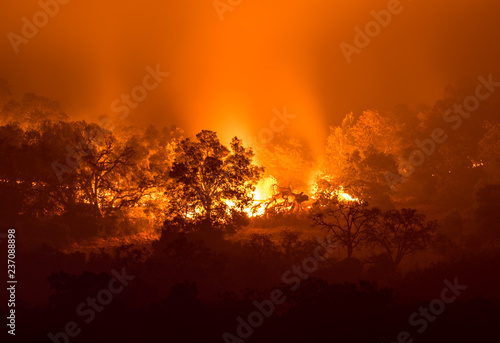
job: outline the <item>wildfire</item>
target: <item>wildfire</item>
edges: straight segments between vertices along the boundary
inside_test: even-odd
[[[278,183],[273,176],[269,176],[260,180],[256,187],[255,191],[253,193],[253,204],[243,210],[250,217],[257,217],[265,215],[265,209],[264,205],[265,201],[271,198],[274,194],[274,185]],[[230,208],[235,206],[235,202],[227,200],[225,202]]]
[[[268,176],[268,177],[261,179],[257,185],[255,190],[253,194],[253,204],[243,210],[250,217],[257,217],[265,215],[265,206],[266,202],[273,198],[275,194],[275,187],[278,183],[276,179],[272,176]],[[345,192],[343,186],[340,186],[337,190],[332,191],[331,195],[337,196],[340,201],[347,202],[359,202],[361,200]],[[316,190],[316,185],[313,185],[310,190],[311,195],[315,194]],[[225,201],[229,207],[234,207],[235,203],[231,201]]]
[[[338,188],[334,190],[329,193],[330,196],[336,196],[340,200],[338,201],[351,202],[358,202],[362,201],[358,198],[352,196],[344,191],[344,187],[342,185]],[[311,182],[311,197],[315,199],[315,195],[319,192],[318,186],[316,182],[316,178],[318,177],[319,173],[316,173]]]
[[[268,176],[268,177],[261,179],[257,185],[255,190],[253,194],[253,204],[243,210],[250,217],[257,217],[265,215],[265,206],[266,202],[270,200],[275,194],[275,187],[278,183],[276,179],[272,176]],[[347,202],[360,202],[360,199],[353,196],[345,192],[343,186],[341,186],[330,194],[337,196],[340,201]],[[230,207],[234,207],[235,203],[231,201],[226,201],[226,204]],[[313,185],[310,190],[310,194],[314,194],[317,186]]]
[[[259,201],[267,200],[267,199],[271,198],[274,194],[274,186],[278,183],[276,179],[272,176],[268,176],[268,177],[261,179],[257,185],[254,194],[254,200]]]
[[[335,191],[340,201],[347,201],[358,202],[361,201],[357,198],[355,198],[350,195],[349,194],[344,192],[344,187],[342,186],[340,186],[338,190]]]
[[[275,195],[276,189],[275,189],[278,182],[274,176],[270,175],[260,180],[257,185],[253,193],[253,200],[251,204],[242,210],[251,218],[264,216],[266,212],[266,205]],[[136,208],[143,208],[147,207],[150,201],[159,201],[160,199],[164,199],[164,194],[160,191],[156,189],[152,189],[136,206]],[[331,196],[337,196],[340,201],[349,202],[359,202],[360,200],[352,196],[344,191],[344,187],[340,186],[339,188],[331,192]],[[183,215],[190,220],[202,212],[201,208],[198,208],[192,212],[188,212]],[[310,188],[309,193],[312,199],[317,192],[317,186],[314,182]],[[236,202],[229,200],[223,200],[228,206],[228,213],[231,209],[236,207]],[[113,195],[109,192],[105,194],[101,194],[110,201]],[[148,219],[155,219],[156,215],[153,213],[148,213]]]

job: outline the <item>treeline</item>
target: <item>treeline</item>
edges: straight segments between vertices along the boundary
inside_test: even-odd
[[[272,143],[265,146],[255,144],[253,152],[248,143],[236,139],[227,147],[221,144],[215,132],[205,131],[188,140],[179,128],[125,127],[103,118],[98,124],[70,120],[55,101],[31,94],[25,95],[21,101],[13,100],[4,84],[0,91],[0,196],[2,225],[24,226],[32,241],[46,241],[62,246],[72,240],[134,232],[139,228],[160,229],[165,220],[207,221],[228,232],[248,223],[246,210],[251,202],[251,192],[260,177],[273,175],[278,183],[306,190],[307,170],[314,170],[314,159],[303,142],[279,134]],[[474,82],[456,89],[449,88],[444,98],[431,107],[420,106],[413,110],[403,106],[386,113],[368,111],[359,115],[348,114],[340,126],[332,126],[325,148],[313,196],[330,194],[341,187],[349,195],[383,211],[398,210],[402,208],[415,209],[440,222],[437,238],[443,251],[456,251],[463,247],[473,248],[486,244],[497,244],[500,234],[496,227],[500,214],[500,160],[499,149],[500,125],[496,114],[500,108],[499,97],[492,96],[471,115],[463,120],[459,130],[450,129],[445,114],[474,91]],[[265,170],[253,164],[255,152]]]
[[[496,229],[500,211],[500,123],[498,117],[500,98],[496,92],[472,110],[464,105],[465,99],[470,100],[477,87],[477,79],[454,87],[448,87],[444,96],[431,107],[422,105],[412,109],[401,105],[390,112],[382,113],[372,110],[358,115],[348,114],[340,126],[331,126],[319,180],[322,189],[334,189],[342,185],[345,192],[356,198],[368,201],[371,206],[387,209],[414,208],[431,218],[440,220],[441,228],[438,233],[443,249],[450,253],[459,245],[474,250],[482,244],[498,244],[500,232]]]
[[[69,238],[78,239],[118,233],[118,227],[125,232],[140,224],[152,226],[161,221],[163,203],[152,197],[162,193],[169,179],[168,174],[172,164],[176,146],[183,136],[183,132],[175,127],[159,129],[152,126],[144,129],[129,127],[114,127],[110,121],[101,121],[100,125],[83,121],[71,121],[55,102],[28,93],[19,104],[14,99],[5,103],[0,113],[0,189],[1,199],[0,214],[2,224],[29,227],[35,225],[36,229],[30,230],[31,240],[43,241],[43,236],[59,243],[67,243]]]

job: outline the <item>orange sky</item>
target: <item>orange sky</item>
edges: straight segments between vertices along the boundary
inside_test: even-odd
[[[321,149],[330,124],[337,124],[346,112],[367,109],[389,109],[398,104],[432,103],[443,94],[445,86],[461,79],[499,71],[500,2],[496,0],[459,1],[455,0],[402,0],[403,11],[348,64],[338,46],[342,42],[353,43],[355,25],[362,27],[372,19],[369,11],[387,9],[387,1],[371,0],[334,0],[284,1],[245,0],[220,20],[210,0],[157,1],[71,0],[60,8],[58,13],[26,44],[21,44],[17,55],[7,37],[8,32],[21,33],[23,15],[30,18],[41,8],[36,0],[3,0],[0,4],[1,59],[0,78],[7,79],[15,96],[31,91],[60,101],[70,114],[90,119],[104,113],[111,115],[110,103],[142,82],[146,66],[159,66],[171,75],[132,111],[126,121],[183,126],[191,135],[203,128],[219,131],[225,140],[236,134],[245,138],[256,137],[260,129],[268,127],[275,108],[286,108],[296,116],[285,129],[287,134],[304,138],[315,149]]]

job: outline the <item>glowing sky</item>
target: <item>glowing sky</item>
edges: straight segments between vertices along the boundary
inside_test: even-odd
[[[19,97],[25,92],[33,92],[56,99],[71,113],[81,118],[92,119],[103,113],[111,115],[110,103],[142,82],[146,67],[159,65],[171,75],[131,113],[127,121],[182,126],[191,134],[203,128],[219,131],[225,139],[236,134],[244,137],[257,136],[260,129],[268,127],[275,108],[287,107],[296,116],[286,128],[288,134],[306,139],[315,149],[323,144],[330,124],[338,124],[346,112],[367,109],[389,109],[401,103],[412,105],[423,103],[431,104],[440,97],[449,83],[499,71],[500,2],[496,0],[459,1],[455,0],[402,0],[403,9],[359,55],[353,55],[352,63],[347,63],[339,47],[342,42],[353,43],[355,25],[361,27],[373,19],[369,11],[387,9],[387,1],[334,0],[285,1],[245,0],[220,20],[211,0],[155,1],[108,0],[72,0],[59,8],[59,12],[26,44],[20,45],[17,55],[7,37],[9,31],[20,35],[24,16],[31,18],[41,8],[36,0],[3,0],[0,4],[1,59],[0,78],[7,79],[14,95]]]

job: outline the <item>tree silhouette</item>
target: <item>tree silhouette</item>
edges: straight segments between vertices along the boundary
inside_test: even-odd
[[[264,168],[253,165],[252,160],[254,155],[251,149],[243,148],[241,139],[233,138],[230,150],[222,145],[214,131],[204,130],[196,135],[196,140],[185,139],[181,141],[177,150],[177,155],[170,174],[172,181],[168,187],[167,192],[171,204],[170,211],[173,215],[182,216],[196,222],[204,222],[212,227],[222,224],[229,224],[244,216],[244,209],[251,205],[253,199],[252,194]]]
[[[367,202],[361,201],[348,201],[340,200],[337,193],[333,192],[323,192],[314,204],[309,217],[313,222],[313,226],[319,227],[327,230],[332,234],[336,241],[346,248],[348,257],[351,258],[354,250],[367,239],[366,232],[375,223],[380,211],[375,208],[370,208]]]
[[[137,151],[127,144],[121,144],[117,138],[110,132],[101,130],[97,135],[82,137],[82,141],[89,149],[82,158],[82,162],[75,172],[79,189],[83,192],[85,198],[91,205],[96,215],[100,217],[108,215],[122,208],[132,206],[140,200],[148,189],[154,187],[147,172],[138,168]]]
[[[369,240],[385,249],[386,254],[395,270],[404,257],[419,250],[423,250],[428,247],[433,234],[437,228],[437,222],[433,221],[427,221],[425,215],[420,213],[415,209],[403,209],[399,210],[390,210],[382,213],[377,225],[370,226],[367,232]]]

